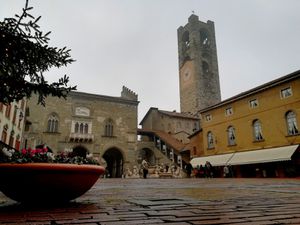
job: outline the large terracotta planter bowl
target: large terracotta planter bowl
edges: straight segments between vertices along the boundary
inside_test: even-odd
[[[30,163],[20,164],[0,163],[0,190],[8,197],[18,202],[31,203],[53,203],[70,201],[82,195],[86,192],[93,186],[100,176],[105,171],[103,167],[96,165],[57,164],[51,163]]]

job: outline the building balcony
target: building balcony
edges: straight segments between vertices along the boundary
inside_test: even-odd
[[[88,134],[74,133],[70,133],[68,140],[71,142],[92,142],[94,139],[94,135],[92,134]]]

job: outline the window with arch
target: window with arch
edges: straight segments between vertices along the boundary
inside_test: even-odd
[[[205,46],[210,46],[210,41],[208,33],[206,30],[200,30],[200,40],[202,45]]]
[[[19,150],[20,148],[20,136],[19,133],[16,137],[15,144],[15,149]]]
[[[74,129],[75,127],[74,131],[75,133],[79,133],[79,123],[77,122],[76,121],[75,125]]]
[[[209,66],[207,62],[206,61],[202,61],[202,69],[205,74],[209,73]]]
[[[214,137],[212,132],[210,130],[207,134],[207,137],[208,149],[210,149],[214,148]]]
[[[9,142],[9,146],[14,147],[13,144],[14,146],[14,137],[15,133],[13,129],[10,133]]]
[[[49,116],[47,126],[47,132],[54,133],[58,132],[58,128],[59,122],[58,117],[54,114],[53,114]]]
[[[262,131],[262,126],[260,121],[258,120],[254,120],[252,125],[253,127],[253,131],[254,139],[255,141],[259,141],[263,140]]]
[[[84,124],[82,123],[80,123],[79,128],[80,133],[79,131],[79,133],[83,134],[84,132]]]
[[[5,143],[6,143],[7,135],[8,127],[7,123],[5,126],[4,124],[3,130],[1,136],[1,141]]]
[[[11,110],[11,104],[10,104],[6,105],[5,117],[6,116],[8,118],[10,118]]]
[[[182,37],[182,40],[184,44],[185,49],[189,48],[190,44],[189,32],[187,31],[185,31]]]
[[[87,134],[89,133],[89,129],[91,126],[92,125],[88,123],[90,122],[84,122],[76,121],[72,126],[74,130],[74,133],[81,134]]]
[[[18,108],[16,104],[14,107],[13,114],[13,121],[12,121],[14,125],[16,124],[17,112]]]
[[[112,119],[108,119],[105,124],[104,135],[105,136],[112,137],[113,135],[113,123]]]
[[[86,133],[87,134],[89,129],[88,124],[85,124],[84,127],[84,133]]]
[[[228,140],[228,144],[229,146],[234,145],[236,145],[236,143],[235,130],[233,126],[229,126],[227,130]]]
[[[296,114],[292,111],[288,111],[286,114],[286,121],[288,133],[288,135],[294,135],[299,134],[299,131],[297,123]]]

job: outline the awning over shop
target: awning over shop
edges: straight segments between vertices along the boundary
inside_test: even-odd
[[[221,166],[226,165],[233,155],[233,153],[229,153],[231,154],[214,155],[210,156],[202,157],[193,158],[191,161],[191,163],[193,167],[197,167],[197,165],[201,165],[204,166],[207,160],[208,161],[213,165],[211,166]]]
[[[297,149],[299,145],[290,145],[292,146],[287,146],[274,148],[259,150],[243,152],[234,153],[233,157],[232,157],[228,163],[228,164],[233,165],[239,165],[252,164],[270,162],[282,161],[286,161],[291,160],[291,158],[293,154]]]
[[[206,161],[209,161],[213,166],[236,165],[240,165],[253,164],[271,162],[282,161],[286,161],[290,160],[295,151],[298,149],[299,145],[290,145],[292,146],[287,146],[274,148],[257,150],[241,152],[232,153],[219,155],[215,155],[202,157],[193,158],[191,161],[192,167],[197,167],[197,165],[205,165]]]

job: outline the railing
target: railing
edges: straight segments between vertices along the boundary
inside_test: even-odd
[[[70,133],[69,137],[68,138],[70,142],[92,142],[94,139],[94,135],[92,134],[86,134],[74,133]]]
[[[154,141],[155,147],[166,157],[176,165],[183,169],[185,169],[184,168],[186,164],[183,160],[180,154],[175,151],[168,143],[161,140],[159,136],[155,136]]]

